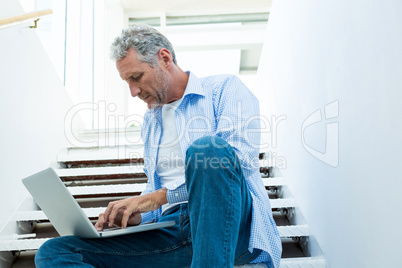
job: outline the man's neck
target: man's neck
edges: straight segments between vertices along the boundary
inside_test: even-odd
[[[168,103],[174,102],[175,101],[183,97],[186,88],[188,83],[189,77],[189,75],[182,70],[179,66],[175,66],[172,76],[172,81],[173,83],[171,85],[172,87],[170,92],[173,94],[170,97],[168,94]]]

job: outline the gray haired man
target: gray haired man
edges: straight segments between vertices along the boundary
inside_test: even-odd
[[[39,250],[36,256],[37,267],[194,267],[227,267],[254,262],[263,262],[269,267],[279,267],[281,255],[281,242],[272,214],[269,201],[259,171],[258,160],[259,130],[259,101],[237,77],[230,75],[220,75],[198,78],[192,72],[185,72],[178,66],[172,45],[165,37],[153,28],[143,25],[134,25],[125,29],[112,45],[112,57],[122,79],[127,82],[132,96],[138,97],[148,105],[142,128],[142,137],[144,144],[144,170],[148,178],[147,187],[141,195],[110,203],[104,213],[100,214],[95,226],[99,230],[103,229],[104,224],[126,226],[150,222],[175,221],[175,226],[153,231],[102,239],[84,239],[72,236],[55,238],[45,243]]]

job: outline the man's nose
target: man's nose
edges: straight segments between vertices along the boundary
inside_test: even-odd
[[[132,96],[132,97],[136,97],[141,91],[134,83],[129,83],[130,92]]]

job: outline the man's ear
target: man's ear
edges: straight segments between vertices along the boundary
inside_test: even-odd
[[[161,48],[159,51],[158,55],[159,59],[160,60],[162,61],[165,68],[169,68],[173,63],[172,55],[171,54],[169,50],[165,48]]]

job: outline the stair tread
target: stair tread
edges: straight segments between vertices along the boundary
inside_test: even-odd
[[[66,148],[60,151],[57,157],[57,162],[75,162],[86,161],[109,160],[136,159],[143,157],[143,152],[144,148],[142,144],[136,145],[130,144],[128,145],[111,146],[103,147],[82,147]],[[260,159],[266,153],[262,152],[260,154]]]
[[[124,174],[129,174],[144,173],[143,168],[144,168],[143,164],[133,164],[131,165],[112,166],[92,167],[68,168],[59,168],[55,169],[56,173],[61,177],[76,176],[92,176],[101,175]],[[265,160],[260,160],[260,168],[269,168],[263,165]]]
[[[118,166],[95,167],[75,168],[70,168],[62,169],[64,168],[55,169],[55,172],[62,178],[68,178],[73,179],[75,178],[80,179],[80,177],[90,177],[94,178],[97,176],[106,176],[110,175],[111,176],[116,175],[129,174],[139,176],[137,175],[145,176],[143,169],[143,165],[139,164],[140,165]],[[273,177],[271,178],[263,178],[264,184],[270,184],[264,186],[276,186],[285,185],[286,180],[282,177]],[[276,183],[278,185],[272,185]]]
[[[85,176],[107,175],[120,174],[133,174],[144,173],[142,165],[131,165],[129,166],[123,166],[101,167],[94,167],[82,168],[60,169],[55,169],[55,172],[61,177]]]
[[[8,239],[0,240],[0,251],[5,251],[26,250],[33,250],[37,249],[46,241],[51,238],[31,238],[27,239]],[[308,229],[307,225],[294,225],[292,226],[278,226],[278,230],[280,237],[287,237],[308,236]]]
[[[34,210],[32,211],[19,211],[14,214],[14,220],[19,221],[39,221],[48,220],[47,216],[45,215],[43,211],[39,210]],[[279,199],[274,199],[270,200],[271,202],[271,207],[274,208],[284,208],[293,207],[295,203],[293,198],[286,198],[282,199],[278,198]],[[84,213],[89,217],[96,217],[101,213],[105,211],[106,207],[95,207],[91,208],[83,208]]]
[[[58,154],[57,158],[59,162],[85,161],[92,160],[110,160],[133,158],[142,158],[143,154],[143,145],[135,145],[137,146],[129,145],[119,145],[121,146],[107,147],[69,148],[63,150]]]
[[[283,177],[271,177],[269,178],[262,178],[264,186],[266,187],[273,186],[283,186],[288,185],[288,179]]]
[[[298,257],[296,258],[282,258],[281,261],[280,268],[324,268],[326,267],[326,263],[324,258],[322,257]]]
[[[290,225],[286,226],[277,226],[277,227],[280,237],[296,237],[309,236],[309,230],[308,225]]]
[[[74,197],[79,198],[97,197],[116,196],[131,195],[138,194],[145,190],[147,184],[143,182],[137,182],[139,183],[121,184],[105,184],[97,185],[75,186],[68,186],[67,188]],[[295,201],[291,198],[284,199],[278,198],[280,199],[274,198],[276,199],[271,199],[271,207],[274,208],[295,207]],[[287,179],[280,177],[274,178],[263,178],[263,183],[265,187],[275,187],[280,186],[287,185]],[[267,189],[267,194],[271,193]]]
[[[299,257],[295,258],[282,258],[280,268],[325,268],[325,261],[323,257]],[[11,268],[17,268],[21,267],[26,268],[35,268],[34,261],[35,251],[29,251],[21,254]],[[234,266],[234,268],[266,268],[266,264],[245,264],[247,265]]]
[[[39,210],[37,211],[20,211],[15,213],[13,218],[17,221],[39,221],[48,220],[48,218],[43,211]],[[83,208],[84,213],[89,217],[96,217],[101,213],[105,211],[106,207],[99,207],[95,208]]]
[[[128,193],[126,194],[133,193],[140,193],[146,188],[146,184],[144,183],[139,183],[135,184],[126,184],[104,185],[81,186],[67,187],[70,192],[73,196],[88,195],[98,195],[107,194]]]
[[[289,208],[294,207],[296,206],[296,202],[295,202],[294,198],[279,198],[275,199],[270,199],[271,207],[272,208]]]
[[[146,187],[146,183],[138,183],[136,184],[125,184],[103,185],[80,186],[68,187],[67,187],[70,192],[73,196],[78,197],[81,195],[105,195],[122,194],[141,193]],[[269,191],[266,192],[269,193]]]

